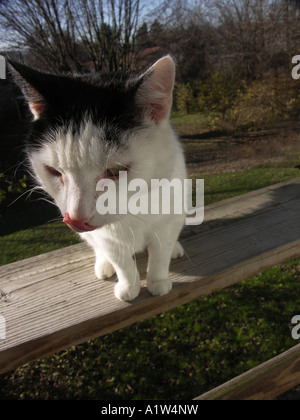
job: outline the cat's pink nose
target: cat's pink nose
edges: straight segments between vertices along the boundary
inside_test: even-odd
[[[78,233],[91,232],[98,228],[93,226],[92,226],[85,222],[86,221],[81,221],[75,220],[70,217],[69,213],[66,213],[63,222],[67,224],[68,227]]]
[[[87,224],[89,222],[90,218],[86,218],[82,217],[74,218],[69,215],[69,213],[66,213],[65,218],[72,222],[74,222],[76,224]]]

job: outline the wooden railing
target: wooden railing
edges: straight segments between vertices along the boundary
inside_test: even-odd
[[[270,400],[276,398],[300,383],[300,345],[296,345],[295,347],[280,355],[264,363],[232,380],[195,399],[197,400]]]
[[[92,251],[84,243],[0,267],[0,315],[6,322],[6,337],[0,341],[0,374],[28,362],[111,332],[231,285],[268,268],[300,255],[300,177],[296,179],[259,190],[206,207],[204,223],[200,226],[185,229],[182,240],[187,256],[171,263],[171,275],[174,287],[170,294],[162,297],[152,297],[144,287],[139,297],[132,302],[121,302],[114,298],[113,287],[116,280],[100,281],[96,279],[93,270],[94,256]],[[300,383],[300,350],[297,346],[286,353],[204,395],[198,399],[231,399],[272,398]],[[137,260],[142,279],[146,277],[146,255]]]

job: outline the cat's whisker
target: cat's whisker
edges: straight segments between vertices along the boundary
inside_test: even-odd
[[[124,251],[122,247],[121,248],[121,244],[119,241],[118,246],[118,264],[120,265],[125,264],[124,263],[125,259]],[[117,229],[116,225],[113,225],[113,227],[115,235],[117,234]],[[120,226],[124,232],[124,229],[122,223],[120,223]],[[121,257],[123,261],[122,260],[122,264],[121,263]]]
[[[55,203],[45,198],[40,198],[35,200],[36,201],[43,201],[47,202],[47,203],[52,205],[56,207],[57,207]]]
[[[127,225],[126,221],[123,219],[124,220],[119,220],[120,227],[121,227],[123,232],[127,239],[127,243],[130,244],[131,242],[131,238],[130,238],[128,233],[123,224],[122,221]],[[122,264],[124,265],[125,261],[125,255],[121,242],[119,242],[119,255],[121,255],[123,256],[123,260]],[[135,256],[134,247],[133,246],[131,252],[133,255],[135,259]]]
[[[124,164],[117,161],[114,161],[114,164],[118,166],[122,166],[128,170],[129,170],[134,173],[138,174],[138,172],[133,170],[132,168]],[[120,158],[119,154],[116,151],[112,150],[110,155],[108,156],[110,157],[111,154],[115,154],[118,158]]]
[[[162,244],[160,239],[157,233],[158,232],[154,232],[155,235],[158,240],[160,248],[161,249],[162,248]]]
[[[119,156],[114,149],[110,149],[107,155],[106,163],[105,168],[106,169],[108,169],[108,163],[112,155],[115,154],[116,154],[118,158]]]
[[[194,266],[196,264],[194,264],[189,256],[185,250],[184,248],[184,254],[188,260],[190,264]]]
[[[35,188],[36,187],[31,188],[33,189],[27,190],[16,198],[16,199],[9,204],[8,205],[7,207],[11,207],[13,205],[20,199],[25,195],[28,194],[29,197],[33,192],[33,191]],[[27,196],[26,199],[28,198]]]
[[[137,215],[131,214],[131,215],[154,229],[159,231],[163,234],[168,234],[168,232],[164,229],[161,227],[157,225],[155,225],[147,220],[143,219],[145,218],[140,217]]]
[[[14,171],[14,178],[16,177],[16,173],[19,168],[23,163],[25,168],[25,165],[26,159],[23,160],[9,167],[5,170],[4,169],[3,174],[10,173],[13,169]]]
[[[48,221],[44,224],[48,224],[58,221],[63,221],[63,218],[62,217],[58,217],[60,218],[56,218]]]
[[[32,188],[28,191],[29,193],[27,197],[26,196],[26,200],[30,199],[32,195],[35,191],[37,191],[41,194],[45,194],[43,190],[42,191],[41,187],[34,187]]]
[[[129,170],[134,173],[137,174],[140,172],[136,171],[135,171],[130,167],[124,164],[120,163],[116,161],[113,163],[118,166],[122,166],[123,167],[129,171]]]
[[[136,241],[135,238],[134,233],[131,227],[126,220],[127,219],[122,219],[124,220],[120,220],[120,225],[121,225],[124,232],[128,239],[128,243],[130,244],[131,243],[131,239],[133,239],[133,242],[131,248],[132,248],[131,251],[134,256],[135,256],[135,245]],[[127,225],[128,229],[129,230],[130,230],[131,235],[130,237],[129,232],[126,231],[122,223],[123,222]]]
[[[64,218],[62,217],[58,217],[58,218],[48,221],[47,223],[58,222],[56,221],[63,222]]]
[[[135,263],[136,266],[137,264],[137,259],[135,251],[134,253],[135,246],[135,242],[136,242],[135,238],[134,233],[131,227],[129,226],[130,231],[132,235],[133,241],[133,256]],[[134,288],[135,284],[136,286],[137,281],[139,281],[140,280],[136,274],[135,277],[132,287]]]

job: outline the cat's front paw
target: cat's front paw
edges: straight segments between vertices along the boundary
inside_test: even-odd
[[[172,259],[175,259],[183,257],[185,253],[184,249],[181,244],[177,241],[174,247],[172,254]]]
[[[150,293],[155,296],[162,296],[168,294],[172,289],[172,281],[169,279],[164,279],[166,280],[148,281],[147,287]]]
[[[109,279],[110,278],[115,274],[115,270],[111,263],[109,261],[105,260],[100,260],[102,261],[96,261],[95,266],[95,273],[97,278],[101,280]]]
[[[125,301],[129,301],[133,300],[139,295],[141,287],[140,285],[140,281],[139,280],[134,283],[134,285],[130,285],[118,282],[115,286],[114,290],[115,296],[117,299]]]

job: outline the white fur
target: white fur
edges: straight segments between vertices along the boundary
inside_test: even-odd
[[[94,231],[80,234],[94,250],[96,255],[95,272],[99,279],[109,278],[116,272],[118,279],[115,289],[115,296],[122,300],[131,300],[137,297],[140,291],[140,279],[135,260],[135,254],[147,249],[149,256],[147,286],[152,295],[163,295],[169,292],[172,286],[169,276],[170,259],[182,256],[184,251],[177,240],[185,220],[185,215],[114,215],[100,216],[96,210],[96,201],[100,193],[96,191],[96,185],[106,169],[121,164],[129,166],[128,182],[134,178],[145,179],[149,186],[151,179],[172,179],[177,178],[183,181],[186,177],[186,173],[183,152],[176,136],[169,123],[170,101],[170,92],[166,93],[168,104],[164,106],[163,112],[156,121],[149,124],[145,128],[134,131],[129,138],[120,139],[127,147],[107,147],[104,137],[105,130],[97,128],[88,118],[84,123],[80,132],[75,140],[70,129],[66,135],[61,132],[53,133],[53,140],[45,144],[43,148],[30,154],[32,167],[39,183],[54,199],[63,215],[67,212],[73,220],[83,220],[93,226],[104,226]],[[62,181],[58,178],[53,176],[46,170],[45,165],[59,170],[63,175]],[[160,85],[158,79],[156,86]],[[162,63],[159,66],[161,72]],[[150,119],[149,114],[145,118]]]

